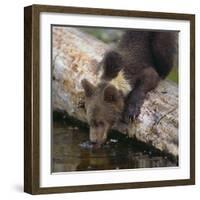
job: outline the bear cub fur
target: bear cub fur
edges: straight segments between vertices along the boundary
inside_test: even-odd
[[[103,72],[100,83],[96,86],[92,85],[87,79],[82,80],[82,85],[85,92],[85,106],[87,119],[90,126],[90,141],[94,143],[101,144],[106,141],[108,131],[117,122],[122,121],[126,123],[131,122],[139,116],[141,106],[142,106],[147,93],[152,90],[158,85],[159,81],[167,76],[173,66],[174,61],[174,57],[177,53],[177,32],[171,31],[148,31],[126,30],[120,41],[116,47],[105,53],[101,64],[103,68]]]

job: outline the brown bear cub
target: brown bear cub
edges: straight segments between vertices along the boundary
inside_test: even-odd
[[[93,85],[85,79],[81,81],[85,92],[85,106],[87,119],[90,126],[90,141],[99,145],[104,143],[106,140],[108,131],[117,122],[122,121],[126,123],[131,122],[137,118],[140,113],[140,109],[143,104],[146,94],[157,86],[160,80],[165,78],[169,73],[172,68],[177,49],[177,32],[169,31],[156,32],[150,31],[145,31],[127,30],[122,37],[117,47],[107,52],[102,61],[103,72],[100,83],[96,86]]]

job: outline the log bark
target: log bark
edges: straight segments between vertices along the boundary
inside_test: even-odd
[[[86,123],[86,118],[84,110],[79,105],[84,97],[83,89],[81,85],[81,79],[86,78],[94,84],[98,83],[101,74],[98,70],[98,64],[101,60],[105,51],[109,49],[108,45],[87,34],[82,32],[78,29],[66,27],[53,27],[52,35],[53,33],[52,70],[52,103],[54,111],[63,111],[76,118]],[[141,113],[136,123],[127,125],[119,123],[113,128],[124,134],[126,134],[130,137],[135,137],[139,140],[144,142],[150,144],[160,150],[171,154],[178,157],[178,88],[175,83],[168,81],[162,81],[156,89],[148,93],[147,97],[141,110]]]

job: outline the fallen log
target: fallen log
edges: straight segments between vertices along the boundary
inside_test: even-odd
[[[98,70],[98,64],[101,60],[105,51],[109,48],[109,46],[93,37],[74,28],[54,26],[52,32],[53,35],[52,40],[53,47],[52,56],[52,101],[53,111],[66,112],[71,116],[76,118],[86,123],[86,118],[84,109],[79,106],[84,98],[84,93],[81,84],[81,80],[85,78],[94,84],[97,84],[100,79],[100,74]],[[127,125],[120,123],[116,124],[113,128],[130,137],[135,137],[141,141],[151,145],[160,150],[178,157],[178,88],[175,83],[168,81],[162,81],[156,89],[148,93],[147,97],[142,107],[140,115],[137,122]]]

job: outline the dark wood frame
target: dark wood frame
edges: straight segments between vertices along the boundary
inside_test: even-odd
[[[116,10],[91,8],[69,7],[43,5],[34,5],[25,7],[24,12],[24,85],[24,91],[25,95],[24,100],[24,171],[24,191],[31,194],[59,193],[66,192],[99,191],[97,190],[125,189],[132,188],[157,187],[165,186],[188,185],[195,184],[195,15],[189,14],[166,13],[156,12]],[[95,185],[75,186],[57,187],[41,188],[39,182],[40,173],[39,168],[39,160],[40,156],[39,151],[39,115],[40,111],[39,96],[40,84],[39,79],[40,67],[39,63],[40,59],[39,46],[40,42],[39,31],[39,24],[40,12],[73,13],[95,15],[122,16],[131,17],[154,18],[168,19],[187,20],[190,22],[190,70],[191,74],[190,79],[190,90],[191,94],[190,105],[190,178],[181,180],[160,181],[140,182],[127,183],[107,184]]]

